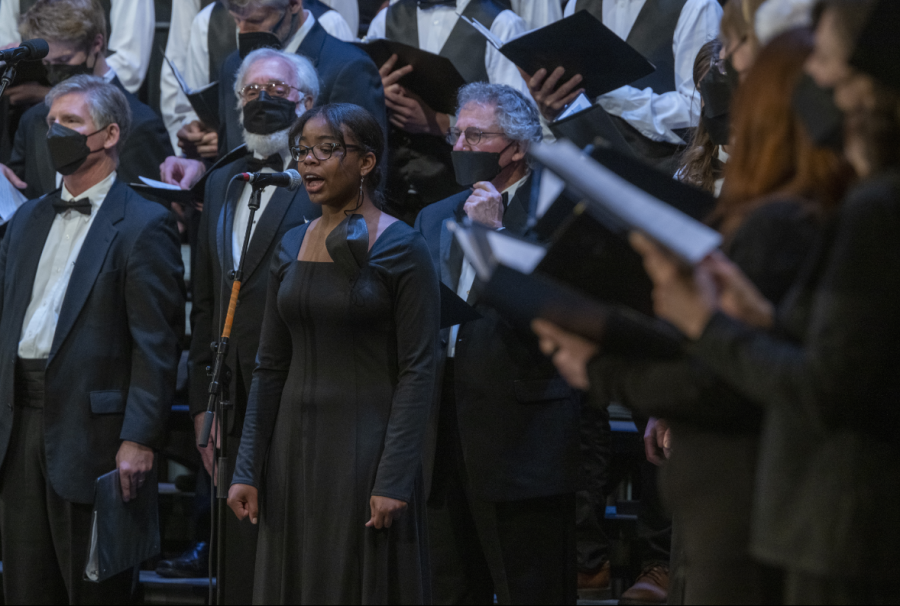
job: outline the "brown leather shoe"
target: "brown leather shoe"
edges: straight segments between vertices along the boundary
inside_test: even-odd
[[[608,594],[610,587],[610,565],[607,560],[595,573],[587,573],[579,572],[577,580],[578,594],[581,599],[601,599],[608,596],[599,594]]]
[[[667,603],[669,578],[668,567],[662,564],[654,564],[644,568],[632,586],[622,594],[619,604],[662,604]]]

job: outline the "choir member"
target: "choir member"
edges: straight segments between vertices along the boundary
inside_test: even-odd
[[[77,74],[91,74],[102,78],[124,92],[132,117],[132,127],[122,143],[118,173],[125,182],[137,182],[140,176],[155,178],[159,176],[159,164],[173,152],[168,136],[160,117],[126,89],[106,56],[107,25],[99,0],[39,0],[21,17],[20,30],[24,38],[44,38],[51,48],[45,60],[51,82],[55,84]],[[60,186],[62,175],[54,168],[51,153],[46,141],[48,130],[48,108],[44,103],[32,107],[23,114],[16,132],[11,158],[6,166],[0,165],[0,170],[29,196],[34,197],[53,191]]]
[[[308,111],[291,131],[292,151],[311,201],[321,206],[322,217],[287,232],[272,260],[260,343],[229,504],[238,516],[260,526],[253,601],[260,603],[430,603],[421,453],[434,389],[440,313],[439,282],[422,235],[379,209],[384,137],[380,123],[364,109],[348,104],[333,104]]]
[[[2,536],[4,598],[10,603],[122,603],[131,600],[132,574],[129,570],[97,585],[84,579],[90,536],[96,478],[117,468],[125,502],[136,497],[154,466],[154,450],[163,445],[166,419],[173,397],[180,342],[184,329],[184,282],[177,227],[169,211],[140,197],[117,176],[118,158],[131,123],[126,92],[96,76],[78,75],[54,87],[46,98],[50,128],[47,142],[54,168],[63,174],[63,188],[22,205],[11,221],[0,248],[0,390],[5,405],[0,407],[0,528]]]
[[[542,139],[539,115],[531,100],[510,86],[475,82],[461,89],[456,124],[450,135],[456,178],[467,190],[423,209],[415,223],[428,242],[432,260],[444,284],[475,307],[483,317],[442,332],[442,383],[436,397],[427,455],[425,459],[434,598],[437,603],[489,603],[495,594],[499,603],[573,603],[575,599],[575,495],[579,470],[579,399],[541,355],[534,336],[517,328],[471,293],[476,274],[448,230],[448,222],[467,218],[493,229],[503,229],[520,234],[526,231],[533,176],[525,157],[531,142]]]

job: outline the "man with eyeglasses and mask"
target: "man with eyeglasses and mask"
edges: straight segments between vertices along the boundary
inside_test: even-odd
[[[239,118],[249,155],[213,171],[206,185],[192,283],[193,305],[191,313],[192,338],[189,359],[190,405],[199,437],[208,400],[209,378],[205,369],[215,361],[209,344],[218,340],[238,265],[249,220],[250,183],[236,182],[228,186],[233,176],[243,172],[282,172],[292,165],[288,133],[296,119],[315,104],[319,91],[319,80],[310,62],[299,55],[263,48],[249,53],[240,66],[230,102],[240,102]],[[240,444],[241,430],[259,342],[267,290],[270,260],[285,232],[321,215],[320,207],[311,203],[304,187],[295,191],[269,186],[262,191],[259,210],[255,214],[229,346],[227,362],[232,372],[230,391],[234,407],[229,425],[228,456],[233,466]],[[229,514],[226,520],[226,603],[244,604],[251,603],[258,527]],[[197,571],[197,556],[191,549],[170,565],[174,576],[188,576]],[[199,449],[205,466],[213,478],[213,443]]]
[[[468,218],[489,228],[523,234],[527,229],[529,204],[534,176],[525,159],[530,142],[542,140],[540,117],[530,98],[505,85],[474,83],[460,89],[455,127],[451,131],[453,165],[458,183],[467,190],[422,209],[415,225],[425,237],[443,283],[476,308],[482,318],[443,331],[442,384],[434,406],[424,460],[434,603],[491,603],[496,594],[498,603],[574,603],[576,582],[575,555],[575,494],[579,460],[579,399],[540,352],[536,341],[527,331],[515,327],[471,293],[476,274],[447,228],[447,221]]]
[[[308,58],[319,75],[320,87],[317,103],[321,105],[329,103],[352,103],[367,109],[384,127],[387,121],[381,78],[375,65],[365,52],[328,34],[310,11],[304,9],[303,0],[222,0],[238,26],[238,49],[225,60],[219,75],[219,106],[220,126],[218,134],[219,156],[223,155],[242,142],[241,127],[231,93],[235,75],[244,57],[257,48],[269,47],[300,55]],[[161,168],[162,180],[186,189],[198,180],[204,169],[203,162],[169,158]]]
[[[13,217],[0,246],[0,402],[0,521],[5,599],[16,604],[51,604],[130,603],[133,577],[131,569],[98,584],[86,581],[85,574],[97,477],[117,469],[124,501],[135,499],[146,482],[153,481],[154,451],[164,446],[167,417],[174,394],[181,339],[184,332],[184,281],[177,224],[169,211],[140,197],[117,175],[118,153],[128,135],[131,113],[123,91],[98,77],[79,74],[53,87],[47,97],[49,132],[46,141],[54,168],[64,176],[61,189],[22,205]]]
[[[137,182],[140,176],[159,179],[159,164],[173,152],[164,124],[157,114],[125,89],[106,59],[107,24],[103,10],[97,0],[39,0],[22,18],[19,26],[23,39],[42,38],[49,43],[49,53],[44,59],[51,84],[57,84],[75,75],[88,74],[100,77],[119,88],[124,94],[131,110],[133,126],[127,140],[122,144],[118,172],[124,182]],[[57,189],[63,178],[54,168],[46,143],[48,107],[40,103],[24,113],[16,132],[13,150],[8,164],[0,167],[5,176],[29,197],[36,197]]]

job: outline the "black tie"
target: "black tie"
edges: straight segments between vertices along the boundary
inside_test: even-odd
[[[509,201],[509,196],[508,192],[503,192],[501,198],[502,196],[502,201],[505,211],[508,207]]]
[[[418,8],[427,9],[439,6],[446,6],[455,8],[457,4],[456,0],[417,0]]]
[[[276,153],[264,159],[259,159],[254,156],[248,157],[248,168],[250,172],[260,172],[264,167],[268,167],[276,172],[280,172],[284,170],[284,162],[280,154]]]
[[[92,209],[90,198],[85,198],[66,202],[59,198],[58,198],[52,202],[52,206],[57,214],[62,214],[69,210],[73,210],[87,216],[90,216]]]

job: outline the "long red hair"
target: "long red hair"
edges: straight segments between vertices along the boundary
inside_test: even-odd
[[[793,92],[803,72],[803,66],[812,49],[812,34],[807,28],[785,32],[763,48],[736,93],[732,107],[732,141],[729,160],[725,165],[723,190],[712,220],[726,236],[734,232],[747,214],[774,195],[789,195],[808,200],[824,211],[835,207],[842,197],[848,183],[850,172],[840,153],[814,146],[792,105]]]

